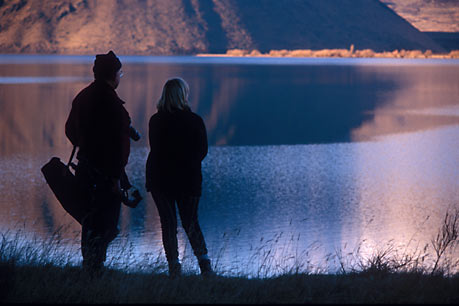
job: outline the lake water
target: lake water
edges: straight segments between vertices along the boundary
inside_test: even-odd
[[[203,165],[203,193],[199,209],[199,217],[211,258],[218,272],[225,275],[271,275],[282,273],[295,266],[310,270],[333,273],[339,269],[338,253],[343,255],[358,250],[365,257],[391,245],[401,252],[411,253],[423,248],[437,232],[447,211],[459,207],[459,60],[338,59],[170,57],[121,57],[125,74],[117,91],[126,104],[134,125],[144,137],[138,143],[133,142],[127,171],[132,183],[139,188],[145,199],[135,210],[123,206],[120,221],[121,234],[109,248],[109,264],[114,267],[150,270],[165,262],[158,213],[151,197],[144,189],[144,168],[148,151],[147,126],[164,83],[170,77],[181,76],[190,84],[192,109],[203,117],[206,124],[210,148]],[[0,232],[8,236],[19,232],[39,249],[55,231],[63,227],[61,238],[68,260],[80,265],[79,225],[60,207],[39,170],[53,155],[67,161],[72,148],[64,133],[64,127],[74,96],[92,81],[92,56],[23,56],[1,55],[0,64]],[[197,273],[198,267],[183,231],[179,228],[179,250],[186,270]],[[459,258],[458,249],[451,256]]]

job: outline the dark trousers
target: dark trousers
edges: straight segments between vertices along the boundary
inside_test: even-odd
[[[198,220],[198,206],[200,198],[199,196],[175,196],[167,195],[158,191],[152,191],[152,196],[157,207],[160,219],[162,232],[162,239],[166,257],[169,263],[173,263],[178,261],[177,221],[176,207],[174,203],[177,203],[179,213],[182,225],[186,233],[192,247],[194,254],[198,259],[207,254],[206,244]]]
[[[76,173],[76,177],[81,191],[81,195],[87,205],[87,214],[83,219],[82,224],[81,249],[83,260],[83,267],[91,269],[97,269],[102,267],[106,257],[106,252],[109,245],[119,233],[118,226],[118,222],[120,214],[121,202],[118,196],[114,194],[109,183],[93,175],[90,170],[83,166],[78,166]]]

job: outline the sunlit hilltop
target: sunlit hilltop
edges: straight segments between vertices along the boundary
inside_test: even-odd
[[[421,31],[430,32],[459,32],[459,1],[455,0],[381,0],[401,16],[408,21],[414,26]]]
[[[223,53],[231,49],[258,50],[262,52],[284,49],[348,49],[352,44],[357,49],[371,49],[377,51],[390,51],[398,49],[444,52],[443,48],[393,11],[385,4],[377,0],[250,0],[161,0],[149,1],[133,0],[105,1],[83,0],[44,1],[10,0],[0,2],[0,53],[46,53],[69,54],[94,54],[112,49],[121,54],[159,55],[210,53]]]

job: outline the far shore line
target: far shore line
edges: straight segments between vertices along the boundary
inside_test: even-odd
[[[356,50],[355,51],[353,46],[349,49],[326,49],[316,50],[304,49],[288,50],[284,49],[280,50],[272,50],[266,53],[262,53],[257,50],[232,49],[222,54],[202,53],[196,54],[196,56],[203,57],[292,57],[315,58],[327,57],[336,58],[395,58],[418,59],[459,59],[459,50],[454,50],[447,53],[434,53],[430,50],[423,51],[419,50],[397,50],[380,52],[376,52],[370,49]]]

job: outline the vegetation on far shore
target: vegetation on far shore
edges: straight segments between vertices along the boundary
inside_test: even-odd
[[[376,52],[370,49],[356,50],[352,44],[349,49],[332,49],[312,50],[308,49],[288,50],[284,49],[280,50],[272,50],[267,53],[262,53],[257,50],[251,50],[233,49],[229,50],[224,54],[197,54],[197,56],[211,56],[234,57],[295,57],[316,58],[321,57],[344,58],[394,58],[417,59],[455,59],[459,58],[459,50],[453,50],[448,53],[434,53],[430,50],[423,51],[419,50],[397,50],[380,52]]]
[[[0,302],[7,303],[249,303],[435,303],[459,303],[459,259],[454,251],[459,243],[459,209],[452,213],[447,213],[437,234],[423,249],[410,254],[400,253],[389,244],[370,256],[364,256],[358,252],[344,254],[337,252],[336,257],[340,264],[339,270],[331,274],[318,273],[297,263],[283,274],[270,277],[224,276],[216,266],[217,276],[204,278],[191,272],[178,279],[169,279],[159,261],[148,262],[149,268],[142,271],[130,272],[125,269],[116,269],[109,266],[102,274],[96,277],[90,275],[57,253],[63,241],[58,232],[43,244],[43,249],[38,250],[16,235],[12,237],[2,232],[0,244]],[[262,263],[268,261],[272,253],[263,253]],[[118,255],[129,257],[130,250],[126,249]],[[127,262],[126,266],[133,264]]]

